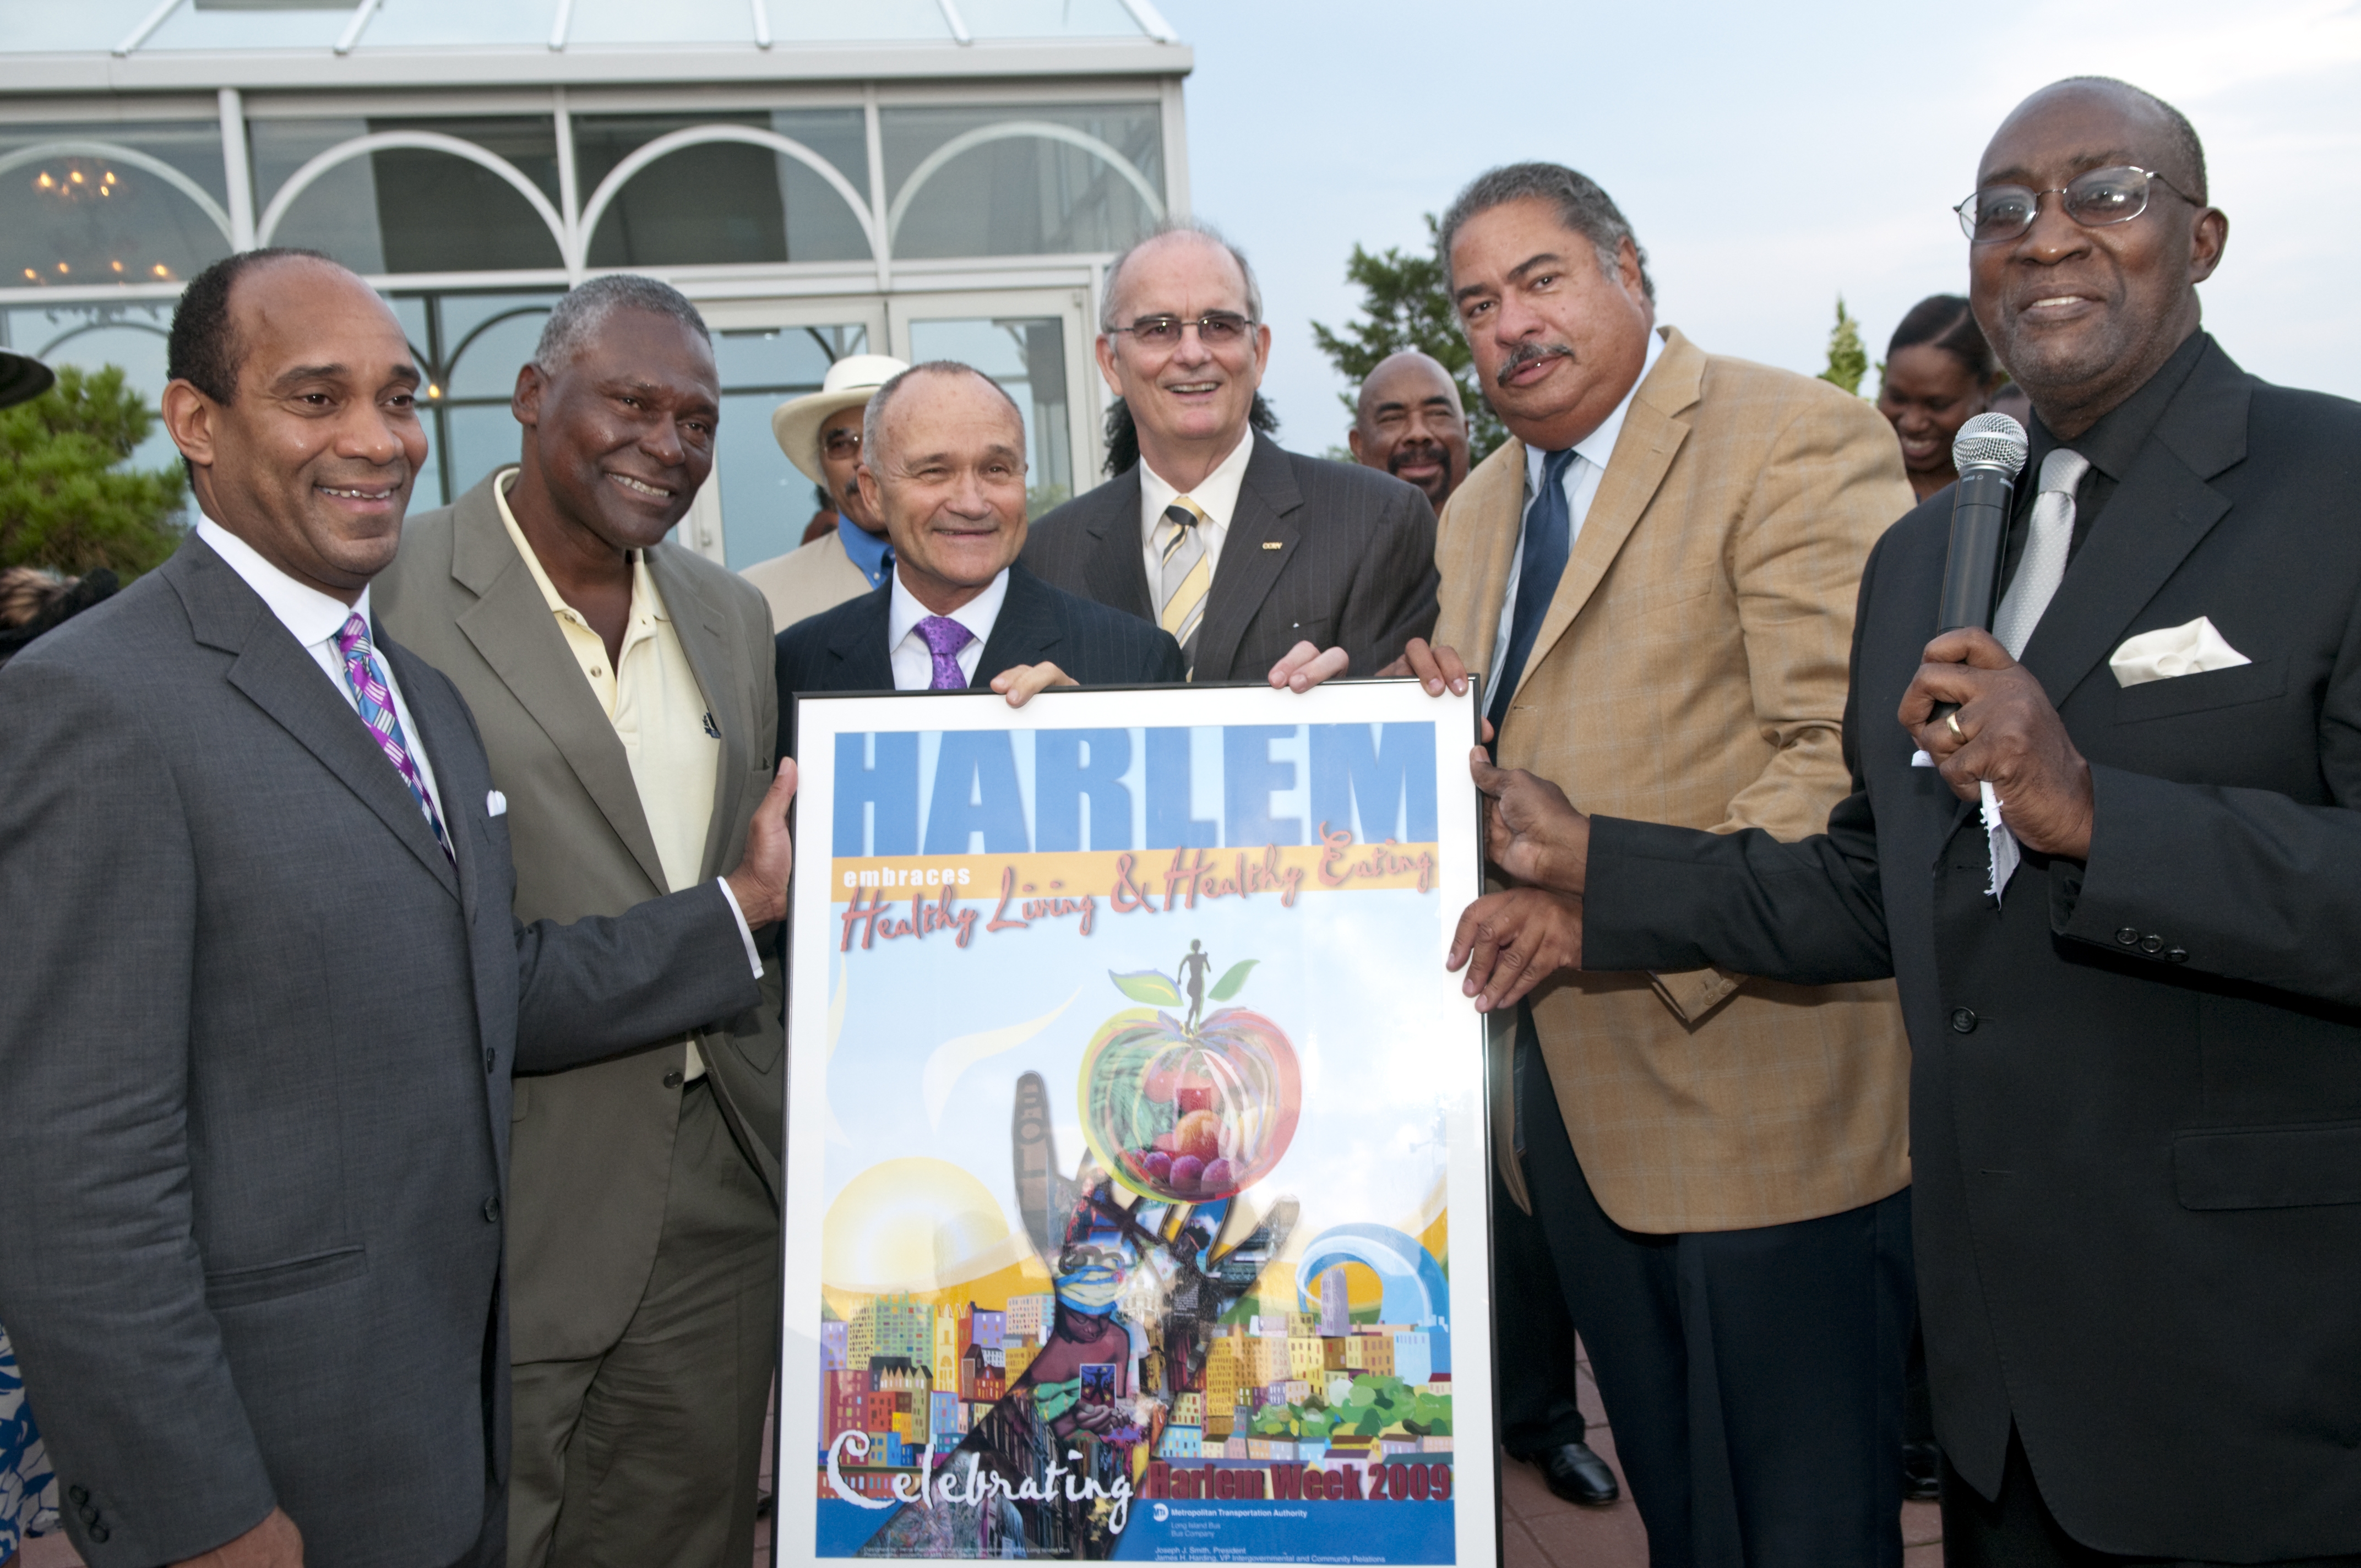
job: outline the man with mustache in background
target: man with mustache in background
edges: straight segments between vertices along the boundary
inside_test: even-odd
[[[1366,378],[1358,396],[1356,420],[1347,443],[1356,464],[1388,473],[1423,490],[1438,515],[1468,472],[1470,455],[1467,423],[1456,383],[1440,362],[1418,349],[1404,349],[1386,357]]]

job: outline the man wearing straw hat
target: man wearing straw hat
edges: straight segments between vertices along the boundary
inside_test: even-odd
[[[908,367],[903,361],[883,355],[854,355],[832,363],[818,391],[785,402],[773,412],[773,432],[785,455],[828,494],[840,520],[835,532],[783,555],[750,565],[741,574],[770,602],[774,631],[884,586],[891,574],[893,556],[884,521],[862,499],[853,476],[860,459],[863,413],[873,394],[888,379]]]

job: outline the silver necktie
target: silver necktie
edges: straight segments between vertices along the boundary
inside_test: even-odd
[[[2076,513],[2075,492],[2091,466],[2088,459],[2069,448],[2058,447],[2047,455],[2040,469],[2039,490],[2032,507],[2027,540],[2015,576],[1995,616],[1993,631],[2013,658],[2019,658],[2061,581],[2068,561]]]

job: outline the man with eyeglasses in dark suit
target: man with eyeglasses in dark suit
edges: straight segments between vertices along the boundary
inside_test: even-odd
[[[1709,962],[1804,984],[1895,975],[1913,1050],[1911,1120],[1916,1270],[1943,1466],[1943,1550],[1950,1568],[2087,1568],[2125,1563],[2361,1565],[2361,540],[2352,488],[2361,405],[2250,377],[2202,330],[2197,289],[2221,263],[2228,220],[2210,204],[2200,141],[2178,111],[2123,82],[2079,77],[2034,93],[1995,132],[1962,211],[1974,313],[2033,414],[1992,630],[1933,632],[1949,537],[1949,494],[1933,496],[1884,533],[1864,570],[1843,742],[1853,786],[1820,834],[1789,844],[1581,815],[1543,781],[1471,762],[1494,805],[1490,852],[1524,886],[1470,906],[1453,952],[1488,1008],[1560,970],[1686,969]]]
[[[1096,357],[1108,385],[1124,401],[1137,433],[1139,462],[1034,523],[1022,564],[1052,586],[1160,624],[1180,643],[1193,682],[1261,681],[1301,689],[1337,674],[1373,674],[1432,629],[1437,610],[1433,510],[1422,491],[1382,473],[1288,453],[1249,423],[1271,343],[1256,282],[1244,256],[1206,225],[1169,224],[1120,256],[1107,271]]]

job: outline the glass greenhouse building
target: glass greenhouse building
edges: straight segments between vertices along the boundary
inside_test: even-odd
[[[1182,90],[1192,55],[1145,0],[92,0],[0,5],[0,344],[59,365],[119,365],[151,401],[162,387],[164,333],[181,282],[232,249],[276,244],[323,249],[368,277],[394,303],[427,376],[431,456],[412,509],[439,505],[517,454],[508,392],[554,298],[587,275],[625,269],[663,277],[696,300],[715,330],[725,407],[716,472],[682,530],[695,548],[735,568],[792,548],[816,507],[812,488],[776,449],[767,415],[847,353],[966,359],[997,378],[1025,411],[1036,510],[1091,484],[1100,462],[1102,392],[1089,356],[1100,281],[1110,256],[1188,200]],[[170,458],[159,433],[142,460]]]

